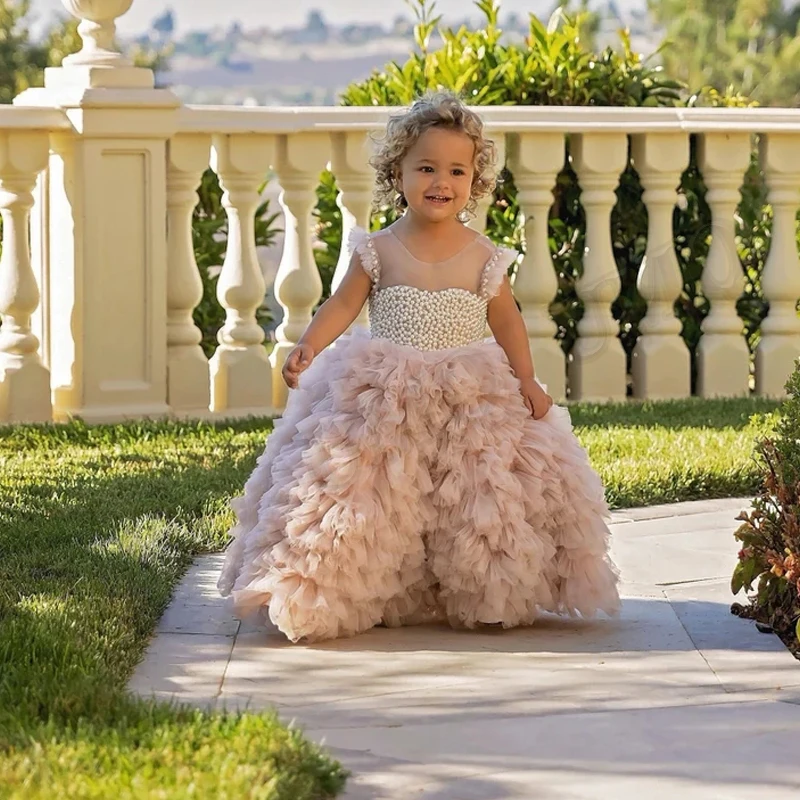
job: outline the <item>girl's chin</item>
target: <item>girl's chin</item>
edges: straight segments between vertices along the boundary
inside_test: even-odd
[[[452,201],[445,203],[435,203],[425,200],[422,204],[411,206],[411,210],[422,216],[437,219],[454,217],[458,214],[458,209]]]

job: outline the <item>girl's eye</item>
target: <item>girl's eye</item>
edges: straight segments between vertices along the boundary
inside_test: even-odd
[[[455,169],[454,172],[455,175],[461,176],[465,174],[464,170],[460,169]]]
[[[421,171],[426,172],[433,172],[433,168],[429,166],[423,166],[422,168],[421,166]]]

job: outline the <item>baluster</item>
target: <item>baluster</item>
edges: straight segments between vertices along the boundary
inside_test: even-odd
[[[3,222],[2,256],[0,263],[0,422],[43,422],[52,420],[50,372],[42,363],[39,352],[39,340],[31,330],[31,318],[40,303],[40,295],[31,263],[29,244],[29,222],[37,176],[47,165],[49,149],[47,133],[39,130],[0,134],[0,212]]]
[[[626,357],[618,336],[619,327],[611,312],[611,305],[620,292],[621,283],[613,254],[610,227],[610,213],[616,201],[615,191],[620,173],[624,170],[627,160],[627,137],[620,133],[574,135],[572,142],[572,159],[580,182],[582,203],[586,216],[586,234],[582,277],[576,282],[576,289],[585,306],[585,314],[578,324],[578,338],[574,346],[568,370],[571,399],[599,401],[620,400],[626,398]]]
[[[167,244],[168,248],[167,293],[168,314],[167,321],[167,399],[172,413],[196,415],[208,411],[210,404],[209,364],[200,345],[203,335],[193,320],[193,310],[202,301],[203,285],[195,258],[192,234],[192,215],[198,199],[197,190],[203,174],[209,163],[211,136],[182,134],[173,138],[168,144]]]
[[[34,191],[34,203],[30,223],[30,238],[31,260],[34,275],[40,294],[40,301],[32,317],[31,328],[40,343],[40,355],[42,363],[49,369],[51,361],[51,290],[50,271],[51,267],[50,232],[50,171],[47,167],[39,174]],[[51,373],[51,387],[53,382]]]
[[[698,143],[698,162],[708,189],[706,197],[712,216],[711,230],[712,239],[701,281],[703,292],[710,302],[711,310],[701,327],[703,331],[698,350],[698,394],[704,397],[747,395],[749,390],[749,352],[743,333],[743,324],[736,311],[736,303],[743,289],[743,273],[736,246],[734,217],[740,198],[739,188],[749,161],[751,149],[749,133],[701,133]]]
[[[274,156],[274,137],[269,135],[243,135],[219,135],[213,137],[212,166],[219,176],[224,193],[223,202],[228,218],[228,245],[217,287],[217,298],[226,311],[226,322],[217,335],[219,344],[211,360],[211,408],[214,412],[240,416],[266,413],[269,409],[272,392],[272,373],[264,343],[265,335],[256,318],[256,311],[263,301],[266,287],[257,256],[255,244],[255,213],[260,202],[259,187],[263,182]]]
[[[689,137],[683,133],[663,134],[637,134],[632,137],[632,152],[634,164],[644,188],[643,200],[648,211],[648,231],[646,252],[638,273],[637,286],[647,303],[647,312],[640,324],[641,333],[634,349],[632,367],[634,396],[638,398],[671,398],[688,397],[691,393],[690,354],[681,336],[681,325],[674,312],[674,304],[682,289],[682,276],[675,252],[672,221],[681,174],[689,161]]]
[[[346,245],[352,232],[357,226],[369,231],[371,216],[374,179],[374,174],[369,164],[369,153],[367,147],[367,136],[362,132],[356,131],[347,133],[333,133],[332,138],[332,166],[340,191],[337,202],[342,214],[343,227],[341,251],[332,283],[332,291],[336,290],[346,274],[350,261],[350,254]],[[353,326],[364,326],[368,324],[366,303]]]
[[[485,233],[487,229],[487,218],[488,212],[495,200],[493,192],[478,201],[475,217],[468,222],[468,227],[480,233]],[[501,133],[492,134],[490,131],[489,134],[494,140],[497,153],[496,168],[499,172],[504,167],[506,160],[506,148],[505,135]]]
[[[761,325],[761,338],[755,354],[755,388],[759,395],[778,397],[785,395],[784,386],[800,353],[800,320],[796,309],[800,293],[800,261],[797,250],[796,227],[796,215],[800,199],[800,162],[798,156],[800,141],[795,134],[770,134],[761,137],[760,154],[769,189],[769,201],[773,208],[774,218],[770,249],[761,280],[762,290],[770,305],[769,313]]]
[[[312,235],[312,212],[316,202],[316,188],[320,173],[329,159],[330,141],[327,135],[314,132],[279,136],[276,167],[282,191],[281,202],[286,218],[284,248],[275,283],[276,298],[284,310],[284,318],[276,332],[277,342],[271,358],[274,373],[273,390],[273,406],[284,408],[288,390],[279,375],[287,355],[295,345],[311,320],[313,311],[322,295],[322,284],[313,254]]]
[[[525,254],[517,270],[513,284],[514,294],[521,307],[526,324],[537,377],[547,385],[549,392],[558,402],[566,397],[566,369],[564,352],[555,337],[557,327],[550,314],[549,307],[559,287],[549,247],[548,217],[553,201],[552,190],[559,170],[564,160],[564,136],[559,133],[522,133],[511,135],[509,141],[509,163],[518,192],[518,200],[524,220]]]

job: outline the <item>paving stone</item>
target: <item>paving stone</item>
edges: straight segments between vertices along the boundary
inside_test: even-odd
[[[153,640],[144,658],[137,667],[128,685],[131,691],[144,696],[153,695],[163,699],[173,697],[179,700],[204,705],[219,694],[234,642],[234,636],[173,633],[160,633]]]
[[[671,504],[661,504],[639,508],[623,509],[612,512],[612,517],[615,522],[653,520],[664,518],[676,518],[723,511],[731,513],[735,517],[742,510],[750,507],[752,500],[750,496],[740,498],[725,498],[683,502]]]
[[[732,535],[734,525],[697,528],[688,528],[684,531],[652,532],[655,525],[647,522],[637,522],[612,529],[611,557],[619,568],[624,579],[633,580],[641,584],[664,585],[723,578],[729,578],[736,563],[738,547]]]
[[[752,621],[741,619],[730,613],[730,605],[735,599],[730,590],[730,580],[726,580],[671,587],[665,590],[672,606],[695,646],[728,691],[775,690],[781,687],[800,686],[800,661],[794,658],[776,635],[758,633]]]
[[[439,788],[430,780],[433,791],[415,796],[444,798],[526,796],[500,793],[510,784],[529,792],[529,797],[626,799],[690,797],[744,800],[763,796],[782,800],[795,797],[800,783],[800,763],[796,758],[794,740],[800,733],[800,707],[779,703],[730,703],[726,704],[610,712],[500,718],[477,725],[463,725],[457,721],[386,728],[311,730],[309,735],[340,751],[363,752],[425,767],[429,765],[460,770],[463,777]]]

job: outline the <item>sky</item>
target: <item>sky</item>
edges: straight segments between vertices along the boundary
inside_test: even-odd
[[[131,10],[118,20],[118,30],[122,36],[135,35],[147,29],[152,19],[171,6],[175,14],[179,33],[197,29],[207,29],[219,24],[226,25],[237,20],[246,28],[267,25],[275,29],[304,23],[310,10],[319,9],[329,22],[345,23],[357,21],[370,22],[387,22],[401,14],[410,16],[410,12],[403,0],[289,0],[173,0],[134,0]],[[542,15],[553,5],[552,0],[502,0],[502,13],[533,11]],[[449,17],[463,17],[476,10],[471,0],[437,0],[437,12]],[[60,0],[32,0],[33,13],[45,19],[57,11],[65,11]]]

